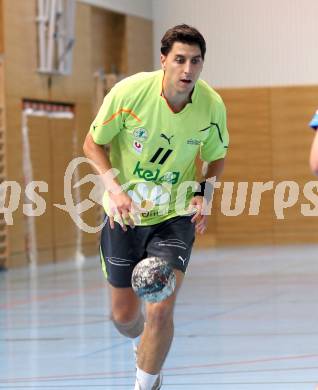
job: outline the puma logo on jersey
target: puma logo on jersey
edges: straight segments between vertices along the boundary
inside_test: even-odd
[[[173,135],[169,137],[168,137],[163,133],[161,133],[160,136],[161,137],[168,141],[168,142],[170,146],[170,140],[175,136]]]
[[[187,258],[184,259],[180,256],[178,256],[178,260],[179,258],[182,262],[184,266],[185,265],[186,259]]]

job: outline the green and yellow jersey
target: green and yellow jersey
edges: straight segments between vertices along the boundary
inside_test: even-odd
[[[117,83],[107,95],[90,129],[94,142],[101,145],[110,144],[110,160],[113,168],[120,170],[117,178],[126,192],[146,210],[136,225],[152,225],[184,213],[195,189],[191,189],[187,183],[195,180],[195,162],[198,152],[203,161],[211,162],[225,157],[228,145],[228,136],[225,106],[220,96],[201,79],[196,82],[190,101],[178,114],[172,111],[162,93],[162,85],[164,73],[160,71],[138,73]],[[104,198],[104,206],[107,214],[108,208],[108,195],[106,191]]]

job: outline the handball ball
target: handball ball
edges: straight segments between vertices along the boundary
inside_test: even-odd
[[[148,302],[159,302],[164,300],[173,293],[176,285],[176,279],[175,274],[170,264],[164,259],[157,257],[149,257],[139,262],[134,269],[132,275],[132,285],[133,289],[138,296]]]

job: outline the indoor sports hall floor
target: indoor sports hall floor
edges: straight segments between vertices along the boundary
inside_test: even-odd
[[[318,246],[304,246],[218,249],[194,252],[186,281],[180,293],[176,313],[176,327],[174,343],[164,368],[164,389],[277,390],[315,390],[318,382]],[[134,364],[131,343],[116,333],[108,318],[109,302],[97,257],[87,259],[81,270],[72,262],[39,267],[35,273],[27,269],[18,269],[0,274],[0,389],[134,389]]]

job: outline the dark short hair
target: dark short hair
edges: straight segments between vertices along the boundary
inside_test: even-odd
[[[174,42],[179,42],[191,45],[197,45],[200,47],[202,59],[204,59],[205,54],[206,50],[206,43],[204,38],[200,32],[195,28],[186,24],[182,24],[173,27],[166,31],[161,41],[161,53],[166,56],[171,50]]]

